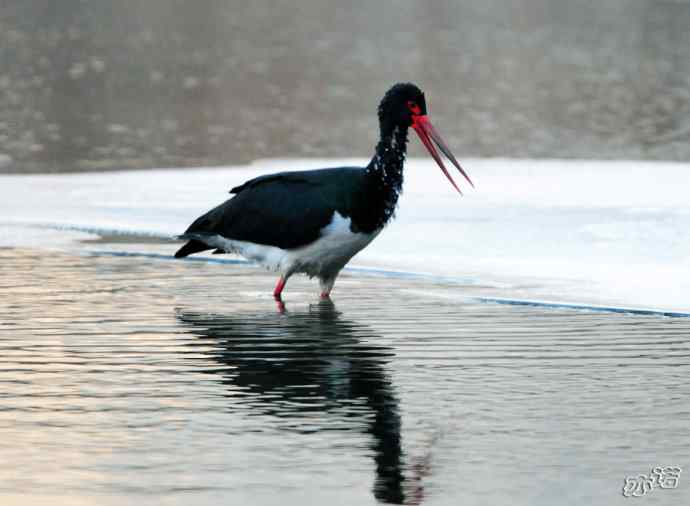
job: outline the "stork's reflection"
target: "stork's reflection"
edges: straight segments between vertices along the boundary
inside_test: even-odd
[[[401,424],[398,402],[385,366],[392,356],[391,348],[374,344],[376,336],[369,327],[343,319],[331,301],[322,301],[301,312],[271,313],[255,315],[225,315],[178,312],[178,319],[198,337],[214,340],[213,358],[225,366],[218,371],[226,384],[241,388],[252,395],[251,410],[282,417],[297,417],[309,412],[328,413],[347,409],[352,425],[361,426],[371,435],[376,471],[374,494],[379,501],[397,504],[416,502],[422,497],[418,479],[411,479],[412,483],[405,483],[400,432]],[[295,430],[302,430],[299,424],[294,424]]]

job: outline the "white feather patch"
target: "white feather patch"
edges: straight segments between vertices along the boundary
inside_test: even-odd
[[[256,262],[271,270],[279,272],[285,277],[295,273],[305,273],[312,277],[328,278],[336,275],[352,257],[371,242],[379,234],[380,228],[371,234],[361,233],[353,233],[350,228],[351,220],[335,212],[331,222],[321,230],[320,237],[312,243],[300,248],[287,250],[272,246],[262,245],[249,242],[227,239],[219,235],[205,241],[209,244],[229,252],[237,253],[248,259]]]

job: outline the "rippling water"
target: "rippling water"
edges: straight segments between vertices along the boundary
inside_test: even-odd
[[[251,267],[15,249],[0,249],[0,496],[2,504],[346,504],[397,503],[418,504],[613,504],[631,502],[620,494],[625,476],[646,473],[655,465],[677,465],[690,470],[690,385],[690,320],[460,302],[447,296],[459,288],[417,281],[344,275],[336,287],[334,303],[316,301],[316,284],[300,277],[290,281],[284,313],[269,296],[274,279]],[[652,504],[687,504],[690,499],[688,477],[682,475],[677,490],[653,490],[645,500]]]

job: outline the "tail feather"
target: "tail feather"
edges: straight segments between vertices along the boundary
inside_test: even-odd
[[[181,248],[174,254],[175,258],[182,258],[192,254],[211,249],[214,247],[209,246],[205,243],[201,241],[195,239],[191,239]]]

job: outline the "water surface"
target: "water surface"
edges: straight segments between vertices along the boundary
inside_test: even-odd
[[[298,276],[289,281],[284,313],[269,296],[274,279],[252,267],[6,247],[0,250],[0,460],[0,495],[3,504],[219,504],[543,504],[628,504],[621,494],[624,476],[648,473],[653,465],[690,466],[689,420],[690,320],[473,303],[452,298],[458,287],[413,280],[345,274],[337,283],[333,302],[318,302],[316,284]],[[690,500],[690,488],[683,474],[676,490],[653,490],[645,500],[652,504],[684,504]],[[163,253],[170,246],[147,246]]]

